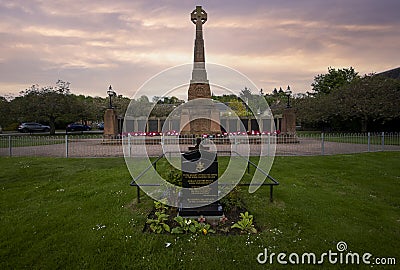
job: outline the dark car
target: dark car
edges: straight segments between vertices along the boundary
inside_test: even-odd
[[[41,125],[43,124],[32,122],[28,122],[30,123],[23,123],[18,127],[18,131],[20,132],[24,132],[25,133],[38,131],[39,132],[46,132],[50,131],[50,127],[46,125]]]
[[[102,122],[97,125],[97,126],[99,130],[104,130],[104,122]]]
[[[66,129],[68,131],[87,131],[91,130],[91,127],[87,125],[76,123],[71,123],[73,124],[69,124]]]

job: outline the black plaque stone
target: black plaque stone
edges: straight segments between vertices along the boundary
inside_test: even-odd
[[[179,210],[179,216],[222,216],[222,208],[217,201],[218,199],[218,185],[213,183],[218,180],[218,163],[216,154],[208,151],[202,151],[197,149],[192,151],[187,152],[182,155],[182,186],[186,189],[181,192],[180,200],[181,206]]]

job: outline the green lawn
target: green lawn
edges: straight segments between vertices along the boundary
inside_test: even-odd
[[[64,144],[65,142],[65,134],[50,135],[46,134],[32,134],[26,135],[15,135],[11,136],[11,144],[12,148],[18,147],[37,146],[45,145]],[[76,139],[99,139],[104,138],[99,134],[85,134],[78,132],[73,133],[69,133],[68,138],[70,141]],[[0,148],[9,148],[10,146],[9,136],[5,135],[0,136]]]
[[[368,137],[367,133],[324,133],[324,140],[331,142],[347,143],[358,144],[368,144]],[[384,138],[384,145],[395,145],[400,146],[400,138],[399,134],[395,133],[388,133],[390,134],[385,133]],[[313,138],[321,140],[321,132],[315,131],[297,131],[297,135],[301,138]],[[379,133],[371,133],[369,143],[372,145],[382,145],[382,135]]]
[[[33,136],[27,135],[29,136],[12,136],[11,139],[11,144],[12,148],[19,147],[35,146],[48,145],[61,144],[65,143],[65,136],[55,136],[39,135]],[[10,142],[8,136],[3,136],[1,137],[0,138],[0,148],[9,148],[10,146]]]
[[[273,265],[259,265],[256,259],[258,254],[268,247],[268,252],[280,252],[293,253],[313,252],[318,255],[329,250],[336,251],[336,242],[345,241],[349,251],[362,253],[369,252],[375,257],[396,257],[398,266],[400,262],[400,152],[382,152],[365,154],[310,157],[277,157],[270,173],[281,183],[274,190],[274,204],[268,202],[269,188],[261,188],[255,193],[249,195],[245,187],[241,191],[244,201],[261,232],[253,235],[218,236],[160,235],[141,232],[153,201],[143,195],[141,204],[136,203],[136,190],[129,186],[130,176],[123,159],[118,158],[84,159],[44,158],[0,158],[0,269],[26,268],[31,269],[54,269],[58,268],[79,269],[127,268],[140,269],[279,269],[280,265],[275,260]],[[301,266],[297,269],[310,269],[311,265]],[[354,269],[356,265],[349,265],[347,269]],[[335,268],[325,263],[324,268]],[[335,265],[342,268],[346,265]]]
[[[356,135],[358,134],[344,135],[346,134],[333,135],[327,134],[329,135],[325,135],[324,140],[326,141],[343,143],[362,144],[368,144],[368,136],[363,134],[358,136]],[[392,136],[386,135],[386,137],[384,137],[384,145],[400,145],[400,136]],[[378,135],[371,135],[370,138],[370,142],[369,140],[370,145],[382,145],[382,136]]]

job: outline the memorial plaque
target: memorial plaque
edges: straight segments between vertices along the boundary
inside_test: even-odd
[[[185,189],[181,194],[180,201],[182,206],[179,210],[179,215],[184,216],[222,216],[222,209],[218,202],[218,187],[217,183],[213,184],[214,182],[218,180],[218,163],[216,154],[208,151],[195,150],[182,154],[182,185]]]

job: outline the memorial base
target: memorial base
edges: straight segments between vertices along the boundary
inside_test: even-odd
[[[115,139],[118,135],[118,129],[117,114],[115,110],[113,109],[108,109],[105,111],[104,118],[104,128],[103,137],[105,140],[109,139],[107,140]]]
[[[220,217],[223,215],[223,211],[222,206],[218,203],[216,202],[209,205],[204,206],[195,208],[187,208],[179,209],[178,214],[183,217],[201,217],[199,216],[208,217]]]

